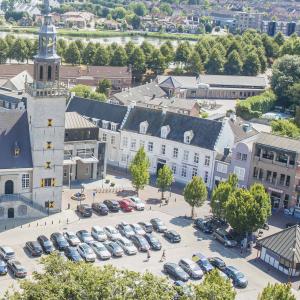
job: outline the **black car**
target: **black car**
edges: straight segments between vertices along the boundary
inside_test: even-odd
[[[204,219],[199,218],[194,221],[194,227],[198,229],[207,234],[212,234],[213,232],[213,227],[209,221],[208,220],[204,220]]]
[[[159,241],[154,235],[150,233],[146,233],[144,236],[145,240],[146,239],[150,246],[152,250],[161,250],[162,247],[160,242]]]
[[[64,253],[67,258],[72,261],[76,262],[83,261],[82,257],[81,257],[76,248],[76,247],[69,246],[65,248]]]
[[[14,277],[19,278],[25,278],[27,276],[27,272],[25,268],[23,267],[19,261],[13,260],[9,260],[7,263],[8,268],[10,269],[14,276]]]
[[[86,204],[81,204],[77,206],[77,210],[83,218],[84,217],[91,217],[92,215],[92,207],[90,205]]]
[[[164,237],[169,241],[172,243],[177,243],[181,241],[181,237],[177,232],[173,230],[169,230],[164,233]]]
[[[119,212],[120,208],[119,202],[115,200],[106,200],[103,202],[111,212]]]
[[[26,242],[26,248],[29,252],[31,256],[35,256],[37,257],[41,256],[43,252],[42,248],[38,242],[36,241],[28,241],[30,242]]]
[[[150,246],[146,239],[145,240],[144,236],[140,235],[135,235],[131,237],[131,239],[133,243],[139,251],[147,252],[145,251],[150,250]]]
[[[103,203],[93,203],[92,205],[92,209],[97,213],[100,215],[107,215],[109,212],[109,210],[107,206]]]
[[[188,282],[189,276],[178,264],[174,263],[165,263],[163,267],[165,273],[166,273],[172,277],[177,280],[180,280],[186,282],[187,280]]]
[[[57,232],[56,232],[51,234],[50,238],[56,248],[60,251],[64,251],[65,248],[69,245],[67,241],[64,236],[61,233]]]
[[[208,260],[211,264],[212,265],[217,268],[221,270],[224,270],[226,266],[225,262],[220,258],[218,257],[210,257],[212,258],[208,258]]]
[[[146,233],[152,233],[153,231],[153,227],[151,223],[149,222],[138,222],[139,225],[143,228]]]
[[[218,228],[220,228],[227,229],[229,225],[226,221],[216,217],[213,217],[209,219],[209,223],[210,223],[214,230]]]
[[[232,266],[227,266],[223,271],[228,277],[232,279],[234,285],[238,286],[239,287],[243,288],[247,287],[248,283],[248,281],[244,274],[234,267]]]
[[[37,240],[41,246],[43,250],[46,254],[49,254],[53,252],[54,250],[54,248],[52,242],[44,235],[40,235],[37,239]]]
[[[150,222],[152,225],[154,230],[158,232],[163,232],[167,231],[167,228],[161,219],[157,218],[154,218],[150,220]]]

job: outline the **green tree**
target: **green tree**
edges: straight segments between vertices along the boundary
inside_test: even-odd
[[[99,93],[106,94],[104,95],[108,96],[112,87],[112,85],[111,81],[107,79],[102,79],[104,80],[100,80],[97,87],[96,91]]]
[[[200,56],[198,52],[194,50],[192,53],[191,53],[186,65],[186,70],[191,73],[197,76],[203,71],[203,65],[202,65]]]
[[[140,47],[143,51],[145,56],[146,62],[146,67],[149,68],[149,63],[152,59],[152,55],[154,50],[156,49],[153,45],[146,41],[144,41],[141,45]]]
[[[181,63],[186,64],[189,58],[191,53],[189,44],[185,42],[184,43],[180,43],[177,48],[175,54],[175,61]]]
[[[260,295],[259,294],[258,300],[296,300],[296,298],[293,294],[291,290],[291,284],[279,283],[272,284],[268,283],[267,287],[265,287]]]
[[[261,73],[264,73],[266,71],[267,67],[267,57],[266,59],[264,48],[260,47],[258,48],[257,49],[257,55],[258,55],[261,67]]]
[[[275,120],[271,122],[272,133],[278,135],[284,136],[292,138],[300,138],[300,128],[293,122],[289,120]]]
[[[207,73],[212,74],[220,74],[223,72],[224,66],[224,59],[221,54],[219,50],[217,48],[213,48],[213,49],[207,61],[206,66]]]
[[[87,65],[91,65],[93,64],[96,51],[95,43],[89,42],[86,46],[82,52],[82,60],[83,64]]]
[[[140,48],[136,47],[138,48],[135,48],[130,58],[130,62],[132,66],[133,74],[135,77],[136,78],[139,80],[141,79],[142,74],[144,74],[146,70],[146,65],[144,52]]]
[[[80,64],[81,59],[81,55],[76,43],[75,42],[71,42],[65,52],[64,55],[65,62],[70,63],[73,65],[78,64]]]
[[[101,45],[97,49],[94,56],[94,65],[99,66],[105,66],[109,64],[110,60],[110,55],[108,51],[105,47]]]
[[[150,59],[149,58],[148,66],[155,74],[159,74],[163,72],[167,66],[165,60],[164,56],[161,53],[159,49],[155,49],[152,53],[152,55]]]
[[[138,2],[140,3],[134,3],[133,10],[136,15],[141,16],[145,16],[147,13],[147,9],[144,3],[142,2]]]
[[[278,46],[282,46],[284,44],[285,40],[284,35],[283,36],[282,32],[279,32],[275,35],[274,40],[278,45]]]
[[[57,44],[57,54],[62,57],[64,57],[64,54],[67,48],[67,44],[66,40],[62,39],[58,39]]]
[[[221,276],[218,270],[215,269],[205,275],[203,283],[194,286],[195,290],[196,299],[207,300],[234,300],[236,296],[236,293],[230,281]]]
[[[173,12],[172,8],[171,7],[168,3],[162,3],[159,8],[162,14],[163,12],[166,15],[171,16]]]
[[[89,86],[84,85],[80,84],[79,84],[75,86],[69,90],[74,93],[75,93],[76,96],[84,98],[89,98],[92,91],[92,88]]]
[[[170,41],[163,43],[160,47],[160,51],[161,53],[164,57],[167,64],[170,64],[174,59],[174,49]]]
[[[276,58],[278,56],[279,52],[279,46],[274,40],[274,39],[266,35],[262,38],[262,39],[265,50],[266,56],[269,58]]]
[[[11,52],[12,58],[13,59],[14,59],[19,62],[24,62],[28,55],[28,49],[24,40],[19,38],[18,38],[13,45],[12,50],[12,54]]]
[[[174,179],[173,173],[171,169],[166,165],[164,165],[158,172],[157,183],[156,181],[157,186],[161,191],[161,198],[164,199],[164,193],[171,185]]]
[[[89,96],[89,97],[87,98],[96,100],[100,101],[105,102],[107,98],[105,94],[104,93],[100,93],[93,91],[92,91]]]
[[[290,87],[288,92],[289,98],[291,104],[294,104],[298,106],[300,105],[300,81],[294,84]]]
[[[122,7],[116,7],[112,12],[111,14],[113,19],[124,19],[126,15],[126,9]]]
[[[0,64],[5,64],[7,60],[8,56],[8,50],[9,52],[8,46],[5,40],[1,38],[0,41]]]
[[[251,76],[255,76],[260,72],[261,68],[261,66],[259,58],[257,54],[253,51],[250,51],[246,56],[244,62],[243,71],[244,75]]]
[[[143,147],[138,150],[129,167],[132,179],[132,183],[134,187],[136,190],[137,196],[139,192],[139,190],[143,189],[145,185],[149,183],[149,180],[150,176],[149,171],[150,163],[148,158]]]
[[[114,66],[126,66],[127,62],[127,58],[128,59],[125,51],[123,47],[119,46],[118,46],[113,53],[113,54],[111,58],[111,65]]]
[[[237,75],[241,74],[243,66],[243,64],[239,54],[237,51],[238,50],[233,50],[228,56],[227,60],[224,66],[224,70],[226,74],[231,75]]]
[[[194,176],[191,181],[191,182],[188,183],[184,189],[183,193],[185,201],[191,206],[191,217],[194,218],[194,208],[202,206],[207,198],[207,189],[205,184],[202,178],[197,176]]]

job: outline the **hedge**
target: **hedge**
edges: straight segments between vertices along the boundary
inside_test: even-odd
[[[239,100],[236,107],[236,114],[242,118],[246,120],[248,120],[254,118],[259,118],[265,113],[273,109],[277,100],[277,98],[273,91],[269,90],[268,90],[263,93],[259,95],[250,97],[244,100]]]

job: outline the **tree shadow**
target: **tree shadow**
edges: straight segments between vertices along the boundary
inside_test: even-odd
[[[197,239],[198,241],[205,240],[212,240],[212,235],[210,234],[206,234],[202,232],[199,230],[195,230],[193,234]]]
[[[215,240],[211,237],[211,242],[209,245],[209,249],[213,252],[217,252],[221,257],[232,258],[230,259],[237,258],[245,257],[241,255],[240,250],[238,247],[226,247],[221,243]]]
[[[176,216],[178,217],[173,217],[170,221],[171,224],[181,227],[187,227],[191,225],[192,223],[193,225],[193,220],[191,218],[187,218],[184,216]]]
[[[162,204],[162,200],[161,199],[153,198],[149,198],[146,200],[146,204],[151,205],[155,205]]]
[[[118,192],[115,194],[119,197],[123,197],[136,196],[136,192],[132,190],[123,190]]]

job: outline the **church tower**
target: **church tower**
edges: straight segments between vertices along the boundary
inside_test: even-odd
[[[32,201],[43,206],[49,207],[49,211],[57,211],[61,209],[62,186],[63,172],[65,118],[66,100],[68,91],[64,84],[60,82],[60,71],[61,59],[56,52],[56,30],[51,19],[49,1],[45,0],[45,11],[44,20],[39,32],[39,43],[38,52],[34,59],[34,79],[33,83],[26,83],[27,103],[27,109],[33,162],[32,195]]]

